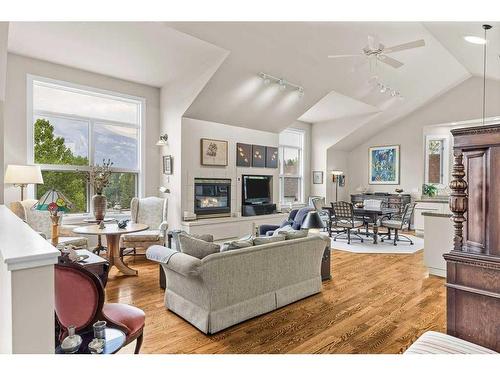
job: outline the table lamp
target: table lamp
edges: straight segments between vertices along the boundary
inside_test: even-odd
[[[332,175],[332,179],[335,184],[336,189],[335,190],[335,200],[337,203],[338,199],[338,192],[339,180],[339,176],[343,175],[344,173],[343,171],[339,170],[333,170],[330,172]]]
[[[43,179],[40,168],[39,166],[29,165],[8,165],[6,170],[4,179],[4,183],[10,183],[17,187],[21,187],[21,201],[25,200],[24,199],[24,190],[28,184],[43,184]]]
[[[60,217],[59,213],[69,212],[73,204],[60,192],[54,189],[50,189],[41,197],[34,207],[36,210],[45,211],[49,211],[52,224],[51,239],[54,246],[58,245],[58,228]]]
[[[301,226],[301,229],[308,229],[312,231],[310,232],[315,232],[319,233],[320,229],[324,228],[325,226],[318,212],[316,211],[310,211],[307,215]]]

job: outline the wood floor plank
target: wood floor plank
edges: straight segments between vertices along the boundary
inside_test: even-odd
[[[164,305],[164,292],[159,287],[158,265],[140,257],[127,259],[131,266],[139,271],[139,277],[126,277],[117,275],[116,271],[112,271],[106,290],[106,302],[119,302],[133,304],[146,312],[146,323],[142,353],[401,353],[421,334],[429,329],[445,332],[445,294],[444,279],[432,276],[428,277],[423,262],[423,251],[412,254],[357,254],[334,250],[331,259],[332,280],[323,283],[322,292],[272,312],[239,324],[214,335],[205,335],[178,316],[167,310]]]

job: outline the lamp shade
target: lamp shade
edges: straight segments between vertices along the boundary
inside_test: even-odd
[[[69,212],[72,207],[72,203],[60,192],[54,189],[50,189],[43,195],[35,205],[36,210],[44,211],[48,211],[54,215],[58,212]]]
[[[301,228],[306,229],[320,229],[325,227],[325,226],[322,220],[317,211],[310,211],[307,215],[304,221],[301,226]]]
[[[344,172],[340,170],[332,170],[330,173],[335,176],[342,175],[344,174]]]
[[[39,166],[25,165],[8,165],[5,173],[4,182],[14,184],[43,184],[43,179],[40,168]]]

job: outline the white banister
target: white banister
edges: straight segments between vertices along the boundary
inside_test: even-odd
[[[5,205],[0,205],[0,353],[54,353],[54,267],[60,252],[44,239],[14,214]]]

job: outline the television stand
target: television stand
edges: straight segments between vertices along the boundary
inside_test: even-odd
[[[271,214],[276,213],[276,204],[268,203],[265,203],[261,204],[246,204],[242,205],[242,216],[248,216],[267,215]]]

